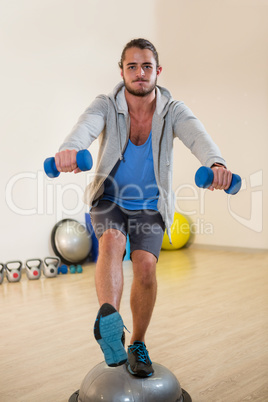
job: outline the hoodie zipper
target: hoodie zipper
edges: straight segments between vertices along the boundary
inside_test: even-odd
[[[119,144],[120,150],[119,148],[120,154],[120,161],[124,160],[124,153],[126,149],[129,140],[130,134],[129,136],[130,130],[130,121],[124,114],[126,126],[127,128],[127,136],[126,141],[124,145],[124,147],[122,147],[122,143],[121,138],[120,128],[118,120],[118,114],[115,116],[117,116],[118,132],[119,140]]]

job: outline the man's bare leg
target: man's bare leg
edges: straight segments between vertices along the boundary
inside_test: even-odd
[[[151,319],[156,299],[157,290],[156,271],[156,264],[157,260],[154,255],[146,251],[138,250],[132,252],[133,270],[133,280],[131,292],[131,304],[133,323],[133,331],[131,339],[131,344],[128,348],[128,369],[131,374],[141,377],[148,377],[152,375],[154,371],[145,343],[145,335]]]
[[[140,250],[136,250],[132,252],[133,272],[133,280],[130,300],[133,319],[133,330],[131,339],[131,343],[138,341],[145,342],[145,334],[149,325],[155,304],[157,291],[156,268],[157,259],[154,255],[146,251]]]
[[[95,277],[96,290],[100,306],[106,303],[108,303],[115,307],[116,310],[119,310],[123,287],[123,277],[122,262],[126,244],[126,235],[115,229],[108,229],[101,237],[99,241],[99,255],[96,266]]]
[[[126,238],[119,230],[111,229],[105,232],[101,237],[99,243],[99,256],[96,267],[95,277],[96,289],[100,307],[94,326],[94,335],[102,350],[107,365],[114,367],[123,364],[127,361],[127,355],[122,340],[124,330],[124,326],[122,318],[118,312],[120,305],[123,287],[123,278],[122,261],[126,243]]]

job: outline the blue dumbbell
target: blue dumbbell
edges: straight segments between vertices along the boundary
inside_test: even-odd
[[[76,272],[76,266],[74,265],[70,265],[69,269],[71,274],[75,274]]]
[[[60,266],[59,265],[57,272],[58,270],[58,274],[64,274],[64,275],[68,273],[68,269],[67,265],[63,264]]]
[[[82,265],[77,265],[76,270],[77,273],[82,273],[83,271]]]
[[[87,171],[91,169],[93,164],[92,157],[89,151],[87,150],[81,150],[77,152],[76,159],[77,164],[78,168],[82,171]],[[47,158],[44,162],[44,170],[48,177],[53,178],[58,177],[60,173],[57,169],[54,156],[49,158]]]
[[[210,187],[213,181],[214,175],[213,170],[210,168],[203,166],[198,169],[195,175],[195,182],[198,187],[202,188],[206,188]],[[230,187],[226,190],[224,190],[227,194],[231,194],[233,195],[237,193],[240,190],[241,186],[241,178],[240,176],[236,174],[232,174],[232,179]]]

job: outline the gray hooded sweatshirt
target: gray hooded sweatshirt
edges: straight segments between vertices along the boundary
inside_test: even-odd
[[[206,131],[203,125],[183,102],[174,100],[166,88],[156,86],[156,107],[152,122],[152,146],[155,178],[159,189],[159,197],[157,207],[162,217],[170,239],[170,228],[173,222],[175,207],[174,193],[172,189],[173,159],[173,141],[176,136],[185,144],[204,166],[210,167],[216,162],[226,166],[225,160],[221,156],[220,150]],[[84,202],[90,206],[96,205],[104,190],[104,182],[119,159],[123,159],[123,154],[129,140],[130,126],[130,117],[128,111],[128,107],[125,97],[125,90],[124,83],[120,82],[110,95],[99,95],[85,111],[81,116],[71,132],[62,145],[59,150],[74,149],[79,150],[88,148],[95,139],[99,138],[99,149],[94,178],[85,191]]]

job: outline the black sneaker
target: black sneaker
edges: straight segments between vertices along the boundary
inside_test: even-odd
[[[130,373],[139,377],[147,377],[151,376],[154,372],[154,370],[152,366],[152,362],[150,359],[148,352],[144,343],[144,342],[135,341],[133,345],[129,345],[128,348],[128,369]]]
[[[94,331],[94,335],[102,350],[103,351],[105,360],[108,366],[113,367],[119,366],[123,364],[127,361],[127,354],[124,347],[123,343],[124,337],[124,325],[121,316],[118,312],[112,305],[106,303],[101,306],[99,311],[95,322]]]

